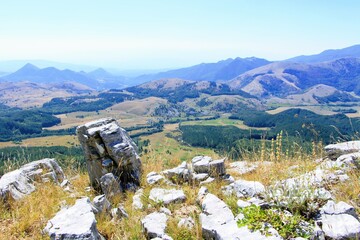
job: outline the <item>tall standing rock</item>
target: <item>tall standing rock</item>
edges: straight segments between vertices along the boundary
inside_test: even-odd
[[[91,184],[96,190],[101,191],[100,182],[100,178],[107,173],[112,173],[115,177],[122,189],[134,188],[139,186],[141,171],[141,162],[137,151],[137,147],[124,129],[120,127],[116,120],[112,118],[107,118],[87,123],[78,127],[76,131],[80,142],[85,153],[86,162]]]

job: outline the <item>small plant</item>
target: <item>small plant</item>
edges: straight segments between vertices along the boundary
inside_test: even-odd
[[[243,219],[238,220],[238,227],[247,226],[250,230],[255,231],[259,230],[263,234],[268,235],[267,231],[271,226],[278,231],[281,236],[286,239],[297,237],[309,237],[308,232],[301,227],[301,223],[303,222],[301,215],[295,215],[287,214],[278,210],[266,209],[262,209],[260,206],[252,205],[241,209],[238,211],[244,215]]]

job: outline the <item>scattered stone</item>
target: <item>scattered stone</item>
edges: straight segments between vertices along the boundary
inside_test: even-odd
[[[226,175],[222,176],[222,179],[230,184],[231,183],[235,182],[234,176],[233,178],[232,176],[228,174],[224,174]]]
[[[102,191],[108,199],[112,199],[113,197],[118,196],[121,194],[121,189],[119,184],[112,173],[107,173],[100,178],[100,182]]]
[[[70,184],[69,180],[66,179],[61,182],[60,187],[64,188],[65,187],[69,185]]]
[[[182,162],[179,166],[172,169],[166,170],[162,172],[167,178],[177,183],[178,182],[184,182],[189,181],[191,177],[191,173],[187,166],[187,164],[186,162]]]
[[[243,208],[251,206],[251,203],[247,202],[248,201],[244,201],[240,199],[237,201],[237,205],[239,208]]]
[[[204,185],[212,182],[215,181],[215,178],[211,177],[208,177],[205,181],[201,181],[200,184],[200,185]]]
[[[167,218],[166,214],[157,212],[155,212],[148,215],[143,219],[141,221],[143,228],[147,238],[148,239],[158,238],[163,239],[173,239],[165,233]]]
[[[188,218],[181,218],[178,224],[178,225],[179,228],[184,227],[182,228],[192,229],[195,225],[195,221],[190,217],[186,217]]]
[[[238,162],[234,162],[230,163],[230,170],[235,172],[241,175],[244,174],[254,171],[255,171],[258,166],[258,164],[256,163],[249,163],[245,161],[236,161]]]
[[[109,212],[111,208],[111,204],[106,197],[104,193],[103,195],[99,195],[94,198],[92,203],[94,207],[94,213],[97,214],[104,212]]]
[[[360,150],[360,141],[348,141],[350,142],[346,142],[335,144],[326,145],[325,150],[327,154],[330,159],[334,160],[340,156],[341,155],[350,153],[359,152]]]
[[[162,203],[166,205],[177,202],[184,202],[186,199],[186,197],[183,191],[181,190],[171,189],[154,188],[150,191],[150,195],[149,198],[150,199],[158,203]]]
[[[151,185],[155,184],[159,182],[165,178],[161,175],[155,172],[150,172],[147,176],[147,183]]]
[[[251,197],[253,198],[250,198],[247,202],[251,204],[255,205],[264,209],[266,209],[270,208],[270,207],[269,203],[268,203],[263,200],[256,197]]]
[[[226,195],[237,194],[235,195],[239,198],[244,197],[251,197],[258,196],[264,193],[265,189],[265,187],[260,182],[252,181],[240,180],[238,180],[233,183],[224,187],[223,190],[224,194]]]
[[[122,189],[132,189],[138,187],[140,183],[141,166],[141,162],[139,157],[137,148],[135,144],[128,135],[125,130],[121,128],[115,119],[111,118],[106,118],[84,124],[78,127],[77,128],[76,132],[85,154],[90,182],[94,189],[98,191],[101,191],[100,178],[107,173],[112,173],[115,177]]]
[[[62,183],[65,179],[65,176],[61,168],[58,164],[55,159],[50,159],[48,158],[28,163],[24,165],[18,169],[7,173],[3,175],[0,179],[0,199],[6,201],[10,198],[18,200],[34,191],[36,188],[34,184],[35,181],[39,182],[43,182],[52,181],[58,184]]]
[[[51,239],[76,239],[93,240],[104,239],[99,233],[96,226],[96,222],[95,218],[89,198],[84,198],[76,201],[75,205],[69,208],[65,208],[61,210],[50,220],[48,222],[44,230],[49,235]]]
[[[142,202],[141,199],[143,195],[143,189],[140,189],[136,191],[133,197],[133,201],[132,206],[134,209],[143,209],[143,207],[144,207]]]
[[[111,217],[115,220],[119,220],[123,218],[128,218],[129,216],[128,214],[122,205],[120,205],[116,208],[111,209],[111,213],[110,211]]]
[[[209,174],[207,173],[201,173],[197,174],[193,174],[192,176],[192,179],[197,182],[199,182],[203,181],[209,177]]]
[[[169,216],[173,215],[172,214],[171,212],[168,208],[162,207],[161,207],[159,211],[160,213],[164,213]]]

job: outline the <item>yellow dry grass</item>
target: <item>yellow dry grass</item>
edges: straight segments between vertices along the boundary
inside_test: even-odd
[[[19,143],[9,142],[0,142],[0,148],[17,146],[26,147],[41,147],[60,146],[71,147],[79,144],[77,137],[73,135],[65,135],[63,136],[50,136],[44,137],[32,138],[26,139]]]

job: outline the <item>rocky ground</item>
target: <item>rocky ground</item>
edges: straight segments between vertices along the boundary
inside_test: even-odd
[[[262,168],[280,167],[274,162],[249,162],[243,161],[226,163],[226,159],[215,160],[205,156],[198,156],[171,169],[163,169],[157,172],[148,172],[146,166],[141,163],[134,144],[116,122],[110,119],[83,125],[78,132],[86,155],[90,180],[86,188],[87,196],[80,195],[74,179],[67,178],[55,159],[44,159],[27,164],[16,170],[5,174],[0,180],[0,195],[5,207],[13,201],[19,201],[30,196],[49,182],[75,200],[72,204],[64,203],[59,206],[60,210],[47,219],[45,225],[39,231],[44,238],[48,236],[52,239],[119,239],[108,233],[111,229],[104,230],[104,225],[116,227],[126,222],[134,225],[123,229],[122,238],[132,239],[137,238],[129,233],[141,228],[141,237],[145,239],[333,239],[360,239],[360,223],[355,204],[359,202],[345,202],[336,199],[336,186],[345,186],[359,169],[360,141],[345,142],[325,147],[326,156],[313,161],[314,169],[292,176],[291,171],[296,171],[302,166],[294,165],[287,169],[291,177],[274,181],[269,184],[246,179],[247,174],[257,171]]]

